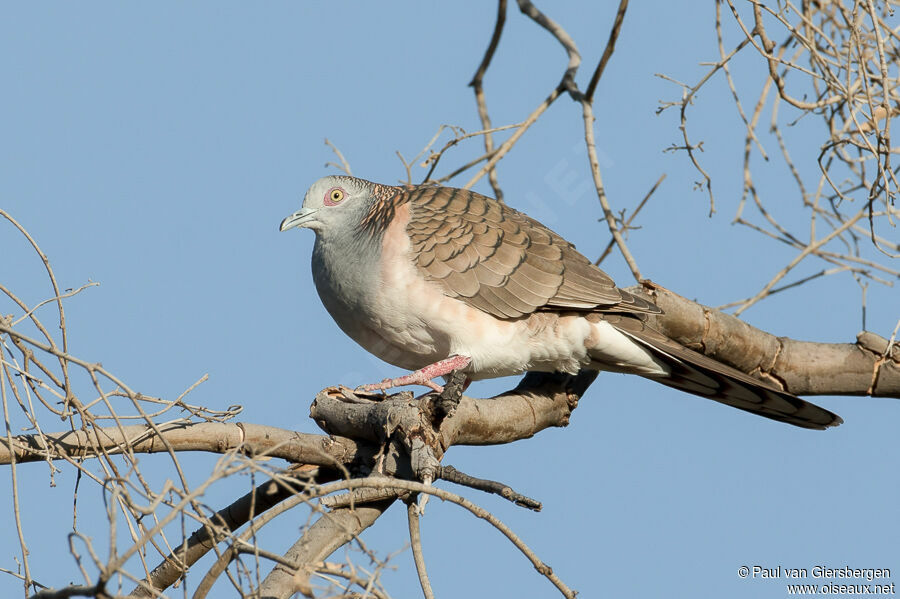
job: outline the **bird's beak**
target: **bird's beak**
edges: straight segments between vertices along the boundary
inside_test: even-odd
[[[312,208],[304,207],[289,216],[282,221],[280,227],[280,231],[284,231],[296,227],[307,227],[310,223],[315,222],[315,213],[319,210],[316,208]]]

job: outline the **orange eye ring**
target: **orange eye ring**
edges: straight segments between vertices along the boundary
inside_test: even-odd
[[[326,194],[324,200],[324,204],[328,206],[332,206],[336,205],[342,201],[346,196],[345,192],[342,188],[336,187],[329,190]]]

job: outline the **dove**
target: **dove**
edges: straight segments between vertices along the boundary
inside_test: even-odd
[[[279,229],[308,228],[316,234],[311,263],[314,283],[323,305],[341,329],[368,352],[412,374],[367,387],[381,389],[412,383],[441,389],[432,379],[460,369],[470,381],[521,374],[530,371],[574,373],[584,369],[632,374],[774,420],[809,429],[823,429],[841,424],[840,416],[716,360],[685,347],[647,325],[647,315],[662,312],[654,303],[617,287],[612,279],[559,235],[532,218],[499,201],[469,190],[435,186],[388,186],[349,176],[327,176],[316,181],[307,191],[301,208],[283,220]]]

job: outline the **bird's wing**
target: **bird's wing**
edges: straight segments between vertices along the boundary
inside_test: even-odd
[[[804,428],[823,429],[841,424],[842,420],[838,415],[777,388],[774,384],[750,376],[738,370],[685,347],[632,316],[611,314],[595,314],[588,318],[601,318],[649,350],[670,369],[669,376],[646,376],[653,380],[668,386],[711,399],[762,416]]]
[[[467,190],[439,187],[420,187],[401,191],[405,197],[396,200],[409,202],[411,210],[407,229],[416,266],[424,277],[441,285],[445,293],[499,318],[517,318],[542,309],[593,310],[640,313],[661,312],[655,305],[617,288],[610,277],[575,250],[574,246],[535,220],[493,199]]]

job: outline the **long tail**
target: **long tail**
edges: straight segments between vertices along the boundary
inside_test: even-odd
[[[775,420],[804,428],[821,430],[840,425],[843,421],[838,415],[781,390],[770,384],[687,348],[672,340],[633,317],[604,314],[603,318],[621,332],[651,351],[670,371],[670,376],[645,376],[652,380],[668,386],[717,401],[733,407]]]

